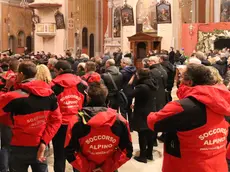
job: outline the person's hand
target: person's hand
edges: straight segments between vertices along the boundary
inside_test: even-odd
[[[134,108],[134,104],[131,104],[130,107],[133,111]]]
[[[100,168],[96,168],[98,169],[94,169],[93,172],[102,172],[104,171]]]
[[[46,149],[46,145],[43,143],[41,143],[38,150],[37,155],[37,160],[41,162],[47,161],[46,160],[45,153]]]

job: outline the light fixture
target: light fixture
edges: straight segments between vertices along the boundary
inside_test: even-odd
[[[190,36],[192,36],[194,32],[194,27],[191,23],[189,26],[189,32]]]
[[[20,6],[24,8],[28,8],[29,6],[29,2],[28,4],[27,0],[21,0],[20,5]]]

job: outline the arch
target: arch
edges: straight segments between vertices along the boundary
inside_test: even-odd
[[[26,43],[27,51],[30,52],[32,51],[32,37],[31,36],[27,36],[26,41]]]
[[[90,57],[94,57],[94,34],[91,34],[90,37]]]
[[[121,7],[117,7],[114,11],[114,16],[113,21],[114,19],[113,30],[113,36],[116,37],[121,37]]]
[[[16,39],[14,35],[10,35],[8,39],[8,46],[12,51],[13,52],[17,51],[16,50]]]
[[[18,47],[25,47],[25,35],[24,31],[19,31],[18,36]]]
[[[82,47],[84,48],[88,48],[88,30],[85,26],[82,31]]]

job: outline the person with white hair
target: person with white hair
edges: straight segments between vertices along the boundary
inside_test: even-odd
[[[58,60],[55,58],[51,58],[48,60],[48,64],[47,65],[50,71],[51,75],[53,79],[56,77],[56,74],[54,70],[54,66],[57,64]]]
[[[106,61],[105,66],[105,72],[101,77],[108,89],[109,93],[107,99],[107,103],[109,107],[114,109],[118,110],[120,106],[120,102],[121,103],[119,99],[119,91],[121,90],[123,82],[123,78],[121,73],[120,73],[118,68],[115,65],[115,60],[111,59],[110,59]]]
[[[202,64],[201,60],[199,60],[199,59],[195,57],[190,57],[192,58],[188,59],[187,64]]]

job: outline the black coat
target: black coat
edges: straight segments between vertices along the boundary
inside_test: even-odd
[[[175,60],[175,52],[173,51],[172,50],[169,54],[169,60],[171,64],[174,64]]]
[[[111,74],[114,81],[115,82],[118,89],[119,90],[121,90],[123,83],[123,77],[121,73],[120,73],[118,68],[116,66],[112,66],[107,69],[106,69],[105,73],[101,75],[101,77],[103,80],[108,89],[109,93],[108,97],[111,97],[117,94],[117,90],[115,89],[111,79],[108,74],[109,73]]]
[[[225,74],[226,74],[228,65],[227,64],[227,58],[223,58],[222,60],[215,62],[217,63],[212,66],[214,67],[219,71],[220,75],[224,78]]]
[[[134,66],[128,66],[124,68],[120,71],[123,77],[123,84],[122,89],[123,89],[125,94],[128,95],[129,92],[132,92],[133,88],[132,90],[132,87],[128,86],[128,84],[131,79],[134,74],[135,76],[136,71],[136,67]]]
[[[172,63],[168,61],[165,61],[161,63],[162,67],[164,68],[167,73],[168,77],[167,82],[167,87],[166,85],[167,91],[171,91],[174,85],[174,79],[176,74],[176,70],[174,65],[170,64]]]
[[[138,132],[142,130],[144,130],[148,129],[147,122],[147,117],[150,113],[151,112],[156,112],[156,90],[158,89],[157,82],[153,79],[145,79],[143,78],[142,80],[138,80],[137,83],[137,84],[131,95],[135,100],[134,111],[132,125],[133,129]]]
[[[156,105],[157,111],[161,110],[166,104],[167,102],[166,97],[165,90],[167,87],[167,81],[168,77],[167,73],[163,68],[161,65],[162,64],[155,64],[151,66],[150,67],[151,72],[150,70],[151,78],[155,80],[156,80],[159,87],[159,88],[156,94]]]

